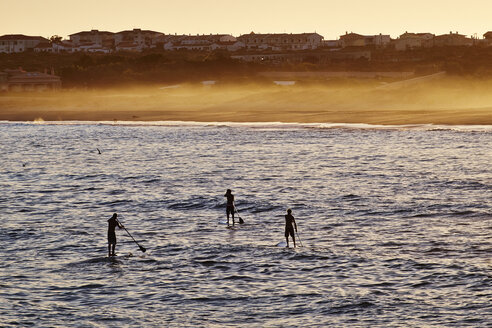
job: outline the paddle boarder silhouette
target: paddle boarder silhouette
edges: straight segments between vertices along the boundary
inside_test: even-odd
[[[234,221],[234,195],[233,195],[231,190],[229,189],[228,188],[224,196],[225,197],[227,198],[226,210],[227,220],[228,225],[229,223],[229,219],[230,213],[232,216],[232,220],[233,226],[235,222]]]
[[[117,242],[115,230],[116,226],[117,226],[121,229],[125,227],[117,220],[117,213],[114,213],[112,217],[108,220],[108,257],[116,256],[115,251],[115,247]]]
[[[287,215],[285,215],[285,235],[287,246],[288,248],[289,246],[289,234],[290,236],[291,234],[293,242],[295,248],[296,247],[296,243],[295,239],[294,228],[295,226],[295,230],[297,233],[297,227],[295,219],[292,214],[291,215],[292,211],[293,210],[289,209],[287,211]]]

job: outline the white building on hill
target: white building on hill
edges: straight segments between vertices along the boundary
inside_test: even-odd
[[[160,37],[165,34],[159,32],[148,30],[134,29],[132,30],[127,30],[119,32],[114,34],[114,43],[118,52],[118,48],[123,49],[134,51],[138,49],[137,51],[141,51],[143,49],[156,47],[157,44]]]
[[[20,34],[13,34],[7,35],[0,36],[0,53],[18,53],[23,52],[34,49],[39,43],[49,42],[49,40],[45,38],[38,36],[28,36]]]
[[[105,31],[92,30],[90,31],[84,31],[69,35],[70,40],[74,46],[78,46],[82,44],[95,44],[101,47],[110,48],[114,47],[114,33]]]
[[[205,51],[213,51],[219,49],[230,51],[236,51],[243,48],[244,44],[238,41],[234,36],[226,34],[211,34],[209,35],[171,35],[163,37],[164,50],[182,50]]]
[[[432,45],[432,41],[435,35],[431,33],[410,33],[406,32],[401,35],[398,39],[394,40],[395,49],[398,51],[404,51],[409,49],[416,48],[427,47]]]
[[[389,35],[378,34],[376,35],[362,35],[355,33],[348,33],[347,31],[345,35],[340,36],[339,43],[342,48],[351,47],[364,47],[368,46],[381,47],[385,47],[390,44],[391,39]]]
[[[261,50],[265,49],[278,50],[310,50],[319,48],[322,44],[323,37],[317,33],[313,33],[289,34],[285,33],[279,34],[257,34],[253,32],[249,34],[245,34],[238,37],[237,39],[245,44],[245,47],[249,50]]]

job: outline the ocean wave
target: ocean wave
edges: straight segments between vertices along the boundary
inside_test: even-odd
[[[158,127],[144,122],[142,127],[103,125],[98,122],[72,122],[73,126],[4,122],[0,127],[0,164],[5,170],[0,176],[0,245],[3,251],[0,266],[0,322],[15,322],[20,326],[29,326],[34,319],[39,326],[56,326],[61,322],[75,322],[83,326],[95,326],[108,319],[127,326],[152,327],[170,323],[175,326],[216,325],[354,327],[354,316],[363,316],[370,327],[437,325],[485,327],[490,296],[491,210],[488,146],[492,139],[492,133],[443,131],[325,130],[314,124],[245,124],[177,123],[189,127]],[[114,211],[129,231],[117,229],[117,258],[107,258],[107,220]],[[226,221],[224,190],[230,187],[237,196],[236,205],[245,225],[216,224]],[[295,237],[301,247],[285,247],[284,212],[291,207],[299,230]],[[463,318],[477,320],[471,326]],[[147,248],[142,253],[135,241]]]
[[[447,125],[425,124],[387,125],[358,123],[301,123],[295,122],[291,123],[281,122],[209,122],[187,121],[44,121],[36,120],[32,121],[15,122],[13,121],[0,121],[0,125],[6,124],[13,125],[67,125],[82,126],[87,125],[91,126],[96,125],[109,126],[146,126],[153,127],[157,126],[170,127],[195,127],[199,128],[210,127],[244,128],[255,129],[271,129],[275,130],[282,129],[340,129],[363,130],[406,130],[429,131],[446,131],[469,132],[485,132],[492,133],[492,125]]]

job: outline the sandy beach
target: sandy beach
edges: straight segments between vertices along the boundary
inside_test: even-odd
[[[491,83],[480,81],[452,81],[427,82],[423,84],[406,86],[395,89],[369,83],[358,85],[307,85],[281,86],[259,85],[218,85],[210,87],[186,85],[174,86],[154,86],[98,90],[64,90],[56,92],[16,94],[12,93],[0,95],[0,120],[19,121],[32,121],[38,119],[49,121],[69,120],[92,121],[187,121],[210,122],[280,122],[325,123],[410,124],[492,125],[492,95],[489,91]]]

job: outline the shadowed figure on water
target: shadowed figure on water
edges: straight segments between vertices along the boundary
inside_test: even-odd
[[[234,195],[233,195],[231,190],[229,189],[228,188],[224,196],[225,197],[227,198],[226,210],[227,220],[228,225],[229,223],[229,219],[230,213],[232,216],[232,222],[233,226],[235,224],[234,217],[235,208],[234,207]]]
[[[115,256],[115,247],[117,242],[115,230],[116,226],[117,226],[121,229],[125,227],[117,220],[117,215],[115,212],[112,217],[108,220],[108,257]]]
[[[291,234],[293,242],[295,248],[296,247],[296,243],[295,239],[294,228],[295,226],[295,230],[297,233],[297,225],[295,219],[292,214],[292,210],[288,208],[286,216],[285,217],[285,235],[287,246],[288,248],[289,246],[289,234],[290,236]]]

